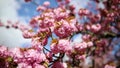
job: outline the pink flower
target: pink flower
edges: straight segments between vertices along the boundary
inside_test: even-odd
[[[102,39],[97,42],[97,46],[107,46],[109,44],[107,39]]]
[[[78,13],[81,17],[82,16],[84,15],[84,9],[80,9]]]
[[[34,65],[33,63],[33,68],[45,68],[45,66],[35,63]]]
[[[62,38],[68,37],[68,35],[65,30],[64,27],[58,27],[54,29],[55,34],[59,37]]]
[[[70,24],[65,20],[61,20],[59,24],[62,24],[57,26],[59,27],[55,27],[54,31],[57,36],[61,38],[65,38],[69,36],[74,32],[77,31],[77,30],[74,24]]]
[[[0,44],[0,56],[5,57],[9,55],[8,50],[8,48],[2,45],[2,47]]]
[[[40,53],[37,55],[36,55],[35,59],[36,57],[36,62],[40,63],[41,62],[46,60],[46,57],[44,53],[42,52]]]
[[[95,24],[91,26],[91,30],[94,32],[96,32],[100,31],[101,27],[101,25],[99,24]]]
[[[54,26],[54,24],[55,20],[53,18],[49,18],[45,17],[40,23],[39,21],[39,26],[42,28],[46,28]]]
[[[40,38],[46,38],[51,35],[51,32],[49,28],[39,28],[37,31],[38,34]]]
[[[17,68],[32,68],[32,66],[27,64],[28,63],[21,62],[23,63],[18,63],[18,64]]]
[[[26,2],[30,2],[32,0],[23,0]]]
[[[39,26],[38,25],[37,21],[38,21],[39,16],[37,16],[33,18],[30,20],[30,26],[35,27]]]
[[[80,42],[82,43],[77,43],[73,46],[75,50],[80,51],[84,51],[87,47],[87,43],[85,42]]]
[[[32,47],[39,51],[43,50],[43,45],[41,44],[42,43],[35,40],[32,40]]]
[[[50,4],[50,2],[48,1],[46,1],[42,4],[45,6],[49,6]]]
[[[90,11],[86,9],[80,9],[78,13],[80,16],[87,15],[91,14],[90,13]]]
[[[76,19],[72,19],[72,21],[71,19],[69,23],[70,25],[72,30],[71,31],[73,32],[77,32],[78,30],[76,26]]]
[[[67,68],[67,64],[65,63],[63,63],[58,61],[54,63],[52,67],[53,68]]]
[[[12,23],[12,27],[16,29],[18,28],[19,23],[17,22],[13,24]]]
[[[115,66],[105,65],[105,67],[103,68],[117,68]]]
[[[12,56],[15,62],[21,62],[23,60],[20,60],[24,58],[24,54],[23,53],[20,49],[21,48],[14,48],[9,50],[10,56]]]
[[[46,38],[48,37],[44,38],[41,42],[41,43],[44,47],[48,42],[48,38]]]
[[[33,32],[29,32],[28,30],[24,30],[26,31],[23,31],[23,37],[26,38],[30,38],[34,36],[36,34]]]
[[[79,31],[82,31],[83,29],[83,24],[76,23],[78,24],[76,26]]]
[[[27,57],[31,57],[31,58],[35,57],[35,56],[38,52],[39,51],[32,49],[30,49],[24,52],[24,55],[27,59]],[[34,59],[33,58],[33,60],[34,60]]]
[[[12,57],[22,58],[23,57],[23,53],[21,52],[20,48],[12,48],[14,49],[10,49],[9,52],[10,52]]]
[[[91,26],[87,24],[86,27],[87,30],[90,30],[91,28]]]
[[[58,47],[57,47],[56,43],[52,43],[50,46],[52,52],[55,54],[59,53]]]
[[[23,24],[18,24],[18,27],[21,31],[30,30],[30,27]]]
[[[33,63],[34,62],[39,63],[45,60],[46,59],[45,54],[34,49],[28,49],[28,50],[24,52],[24,55],[27,61],[27,62],[31,63],[29,62]]]
[[[72,46],[71,48],[69,40],[64,39],[60,39],[60,41],[59,39],[57,44],[53,43],[51,46],[51,48],[52,52],[56,54],[57,53],[61,52],[62,54],[62,52],[66,52],[66,53],[71,51],[72,50]]]
[[[0,21],[0,27],[5,25]]]
[[[71,0],[65,0],[66,4],[70,3]]]
[[[87,55],[76,55],[75,58],[81,60],[85,60],[86,56]]]
[[[3,52],[7,51],[8,48],[2,45],[2,47],[0,44],[0,53],[5,53]]]
[[[55,17],[58,21],[62,19],[67,18],[69,16],[69,12],[64,9],[60,7],[57,8],[53,10],[53,11],[55,15]]]
[[[46,7],[42,6],[38,6],[36,10],[38,11],[42,11],[46,10]]]
[[[87,42],[87,46],[90,47],[94,46],[93,45],[93,42],[91,41],[89,42]]]
[[[85,15],[89,15],[90,13],[90,11],[86,9],[85,8],[84,13]]]
[[[75,8],[75,6],[74,5],[70,5],[70,7],[69,7],[72,12]]]
[[[64,10],[63,8],[59,7],[55,9],[52,11],[56,14],[60,14],[59,13]]]
[[[60,18],[64,18],[68,17],[68,13],[66,12],[60,12],[58,16],[56,17]]]
[[[70,45],[69,47],[70,43],[69,40],[64,39],[60,39],[58,42],[57,47],[58,45],[58,49],[64,52],[70,51],[72,49]]]
[[[52,51],[46,53],[47,60],[48,59],[50,61],[54,60],[53,59],[53,53],[50,52]]]
[[[49,10],[49,12],[46,12],[40,15],[42,16],[40,17],[45,18],[49,17],[53,19],[54,19],[55,16],[52,10]]]
[[[86,41],[90,40],[91,36],[88,34],[86,34],[82,36],[82,38],[85,42]]]

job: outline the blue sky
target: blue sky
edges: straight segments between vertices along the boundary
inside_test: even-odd
[[[28,24],[30,20],[33,16],[35,16],[39,14],[36,10],[36,6],[37,7],[35,4],[31,3],[25,3],[24,0],[0,0],[0,18],[4,24],[5,24],[7,20],[11,20],[13,23],[17,21],[20,21],[21,23]],[[31,41],[30,39],[25,39],[22,37],[22,33],[18,30],[11,28],[12,29],[7,29],[3,27],[0,27],[0,34],[1,32],[0,37],[0,44],[7,45],[5,46],[12,47],[21,47],[21,45],[25,45]],[[76,11],[78,11],[78,9],[86,6],[88,1],[90,0],[71,0],[73,1],[69,4],[74,4],[76,7],[77,8]],[[54,0],[33,0],[40,5],[43,5],[41,4],[45,1],[50,1],[51,4],[50,7],[55,7],[57,6],[57,2]],[[78,40],[77,38],[76,40]]]
[[[35,16],[39,14],[40,13],[36,11],[37,5],[36,5],[32,2],[24,3],[26,2],[22,3],[24,2],[21,2],[21,0],[18,0],[18,3],[21,3],[21,7],[18,11],[18,15],[20,16],[27,17],[26,21],[29,22],[30,18],[33,18],[31,17]],[[34,0],[34,2],[40,5],[42,5],[44,1],[49,1],[51,3],[50,6],[51,7],[56,7],[57,5],[57,4],[56,0]],[[29,19],[29,20],[28,21],[28,19]]]

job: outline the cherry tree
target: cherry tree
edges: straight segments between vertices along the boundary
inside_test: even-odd
[[[13,48],[9,49],[9,48],[2,45],[0,47],[0,68],[119,68],[120,66],[120,49],[118,48],[117,52],[113,49],[117,46],[119,47],[120,35],[120,11],[119,13],[120,7],[120,1],[118,0],[89,0],[95,3],[96,5],[95,9],[97,13],[92,12],[89,8],[92,5],[88,4],[88,8],[80,8],[78,12],[75,11],[76,7],[74,5],[68,4],[72,1],[70,0],[56,0],[58,5],[57,7],[53,8],[50,7],[50,3],[49,1],[45,1],[42,6],[38,4],[33,0],[23,0],[26,2],[33,2],[37,7],[36,9],[40,14],[32,18],[27,26],[18,22],[17,22],[13,24],[8,22],[7,26],[1,22],[0,23],[0,27],[13,28],[21,30],[22,34],[25,39],[31,39],[31,47],[27,48]],[[83,41],[78,42],[74,42],[73,37],[77,35],[78,34],[82,35],[81,40]],[[104,8],[100,8],[99,5],[101,2],[104,6]],[[81,24],[81,20],[84,20],[84,24],[83,21]],[[50,42],[49,46],[48,42]]]

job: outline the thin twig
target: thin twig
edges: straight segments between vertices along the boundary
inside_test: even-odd
[[[43,47],[45,50],[50,52],[50,50],[46,49],[48,48]]]

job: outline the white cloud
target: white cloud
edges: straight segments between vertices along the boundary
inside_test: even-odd
[[[19,32],[21,31],[13,28],[7,29],[3,27],[1,27],[0,30],[1,34],[0,32],[0,44],[7,46],[11,48],[12,47],[19,47],[23,45],[21,44],[28,42],[28,44],[30,40],[26,39],[25,40],[22,36],[22,32]]]
[[[19,2],[16,0],[0,0],[0,18],[4,24],[5,24],[7,20],[9,20],[13,22],[14,24],[14,22],[19,20],[21,22],[25,23],[26,22],[25,19],[27,18],[19,16],[17,11],[20,7],[21,9],[21,3],[17,3]],[[21,44],[28,42],[30,42],[30,40],[27,40],[22,37],[22,35],[21,31],[11,28],[12,29],[7,29],[3,27],[0,27],[0,44],[1,44],[5,45],[9,47],[13,47],[22,46]]]
[[[17,21],[19,17],[17,11],[20,7],[20,3],[19,5],[16,0],[0,0],[0,11],[1,9],[0,14],[0,20],[1,18],[3,22],[4,22],[8,21],[6,20]]]

